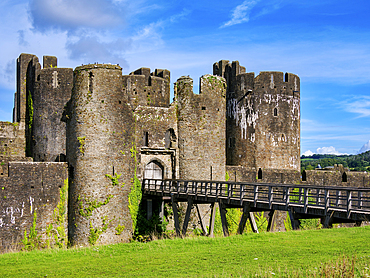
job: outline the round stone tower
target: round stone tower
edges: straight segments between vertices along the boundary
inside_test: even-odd
[[[131,109],[123,92],[122,79],[122,69],[117,65],[94,64],[78,67],[74,71],[74,85],[71,100],[68,104],[66,115],[67,121],[67,159],[70,168],[69,215],[69,239],[72,245],[81,245],[108,244],[126,241],[132,237],[132,222],[129,210],[128,196],[132,179],[134,175],[134,159],[131,155],[130,150],[135,145],[132,134],[134,129],[134,122]]]

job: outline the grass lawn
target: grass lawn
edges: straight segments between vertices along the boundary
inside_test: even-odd
[[[354,277],[366,277],[370,277],[370,226],[365,227],[295,231],[280,233],[265,233],[257,234],[249,233],[237,236],[210,238],[203,237],[179,239],[158,240],[147,243],[138,243],[120,244],[87,248],[74,248],[66,250],[59,250],[55,249],[4,254],[0,255],[0,277],[232,277],[319,277],[322,272],[345,271],[348,275],[353,262]],[[352,277],[337,273],[339,277]]]

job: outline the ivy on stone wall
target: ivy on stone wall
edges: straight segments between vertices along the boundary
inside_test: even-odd
[[[110,199],[113,198],[113,195],[109,194],[103,202],[99,202],[96,200],[92,200],[88,199],[83,201],[80,196],[78,196],[79,208],[79,214],[84,217],[87,218],[89,218],[92,214],[93,211],[98,208],[109,203]],[[84,207],[84,202],[87,205],[85,206]]]
[[[118,180],[121,176],[121,174],[114,173],[116,174],[113,176],[108,174],[104,175],[111,180],[112,184],[113,187],[117,185],[119,185],[119,181]],[[123,187],[124,183],[123,183],[121,187]]]
[[[65,226],[67,211],[67,207],[68,185],[68,179],[64,179],[64,185],[60,190],[60,199],[53,213],[53,219],[56,226],[54,231],[54,235],[55,243],[59,248],[66,247],[68,242],[68,240],[67,236],[65,232]]]
[[[79,141],[80,145],[79,149],[82,154],[84,154],[85,150],[85,142],[86,136],[82,136],[84,137],[77,137],[78,141]]]
[[[108,228],[109,223],[113,220],[109,220],[108,222],[107,216],[103,217],[102,218],[102,227],[100,228],[94,228],[91,221],[90,222],[90,234],[88,238],[90,245],[95,245],[101,234],[105,232]]]
[[[140,180],[137,177],[137,151],[136,146],[133,142],[131,149],[130,147],[131,156],[134,160],[135,166],[134,172],[134,176],[131,181],[132,183],[131,190],[128,196],[129,204],[129,209],[132,221],[132,229],[134,233],[135,233],[137,226],[137,222],[139,210],[139,205],[141,201],[142,197],[142,193]]]
[[[22,251],[23,250],[29,251],[34,249],[39,248],[40,244],[40,240],[41,236],[38,235],[38,232],[36,228],[37,216],[36,209],[34,210],[32,226],[31,225],[30,230],[28,234],[26,229],[25,231],[23,240],[21,242],[23,245]]]

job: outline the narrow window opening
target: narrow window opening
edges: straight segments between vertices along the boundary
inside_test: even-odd
[[[90,72],[89,75],[89,91],[92,92],[93,92],[93,78],[94,76],[92,72]]]
[[[115,174],[115,167],[113,166],[112,172],[112,176],[116,175]]]
[[[347,174],[344,172],[342,176],[342,182],[347,182]]]
[[[145,131],[143,135],[143,146],[148,147],[149,143],[149,136],[147,131]]]
[[[258,179],[262,179],[263,178],[262,174],[262,170],[263,169],[259,168],[258,173]]]
[[[285,80],[283,81],[288,82],[288,78],[289,76],[287,72],[285,75]]]
[[[277,117],[278,112],[277,109],[278,108],[274,108],[273,114],[275,118],[276,117]]]
[[[307,181],[306,173],[305,169],[302,173],[302,181]]]
[[[176,145],[176,136],[174,130],[171,128],[167,130],[165,134],[165,148],[174,148]]]
[[[119,104],[121,104],[121,101],[119,101]]]
[[[235,138],[233,137],[229,137],[229,148],[234,148],[235,146]]]

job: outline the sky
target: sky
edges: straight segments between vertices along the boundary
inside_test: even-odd
[[[139,0],[132,1],[120,0],[0,0],[0,121],[12,121],[12,112],[15,87],[15,72],[16,58],[22,53],[36,54],[42,62],[42,55],[58,56],[58,67],[72,67],[95,62],[118,64],[123,68],[123,74],[127,74],[141,67],[165,68],[171,71],[171,83],[175,82],[180,76],[189,75],[194,79],[195,91],[198,87],[200,75],[212,73],[212,64],[222,59],[231,61],[238,60],[249,72],[272,71],[290,72],[299,75],[301,82],[301,154],[315,153],[356,154],[370,139],[370,0],[349,0],[256,0],[204,1],[160,0],[155,1]]]

